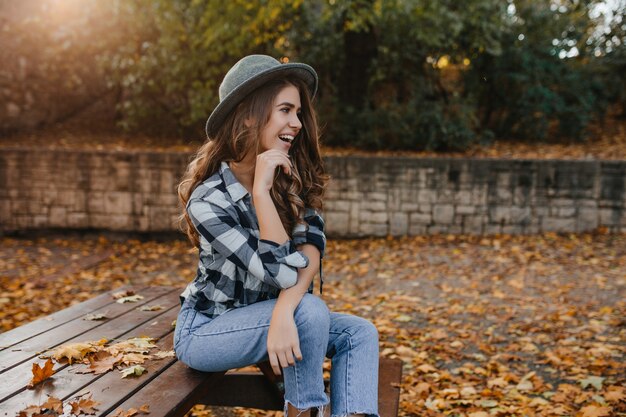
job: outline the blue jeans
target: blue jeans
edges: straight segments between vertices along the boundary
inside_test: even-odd
[[[288,367],[283,369],[285,388],[285,412],[288,403],[300,410],[316,407],[321,411],[329,401],[324,389],[322,365],[325,355],[331,359],[330,400],[332,416],[345,416],[349,414],[359,413],[378,416],[378,333],[373,324],[362,318],[345,314],[331,313],[321,299],[311,294],[305,294],[294,314],[303,359]],[[184,303],[178,316],[174,339],[175,350],[178,358],[193,369],[207,372],[220,371],[246,366],[267,360],[267,334],[272,313],[276,300],[268,300],[231,310],[213,319],[211,319]]]

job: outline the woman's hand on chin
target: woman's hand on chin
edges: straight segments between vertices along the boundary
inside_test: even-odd
[[[253,191],[254,193],[267,192],[272,188],[277,167],[280,167],[287,175],[291,175],[292,164],[287,154],[279,150],[271,149],[256,156],[256,162]]]

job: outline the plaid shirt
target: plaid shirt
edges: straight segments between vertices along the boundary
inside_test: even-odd
[[[298,224],[292,232],[293,238],[280,245],[272,241],[260,239],[258,221],[249,193],[237,180],[226,162],[222,162],[219,170],[195,188],[187,204],[187,212],[200,235],[199,262],[196,276],[181,295],[181,301],[189,303],[197,310],[210,317],[215,317],[231,309],[277,297],[281,289],[292,287],[297,281],[298,268],[307,267],[309,260],[303,253],[296,250],[297,245],[308,243],[315,245],[323,258],[326,242],[323,219],[314,209],[306,209],[304,215],[306,225]],[[320,278],[320,292],[323,283]],[[320,277],[322,276],[320,260]]]

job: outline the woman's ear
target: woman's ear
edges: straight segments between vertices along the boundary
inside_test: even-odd
[[[244,126],[245,124],[246,128],[251,128],[254,124],[254,122],[252,118],[246,118],[244,121]]]

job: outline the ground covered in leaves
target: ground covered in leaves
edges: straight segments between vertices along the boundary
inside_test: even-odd
[[[480,237],[444,236],[330,241],[325,262],[326,285],[323,297],[333,310],[361,315],[372,320],[380,331],[382,355],[400,358],[405,361],[400,416],[561,416],[594,417],[626,415],[626,235],[598,232],[584,234]],[[97,236],[62,236],[30,238],[0,238],[0,325],[6,330],[123,284],[146,285],[183,285],[193,277],[196,254],[184,240],[144,241]],[[234,412],[240,416],[276,414],[239,409]],[[216,411],[197,409],[196,415],[209,415]]]

